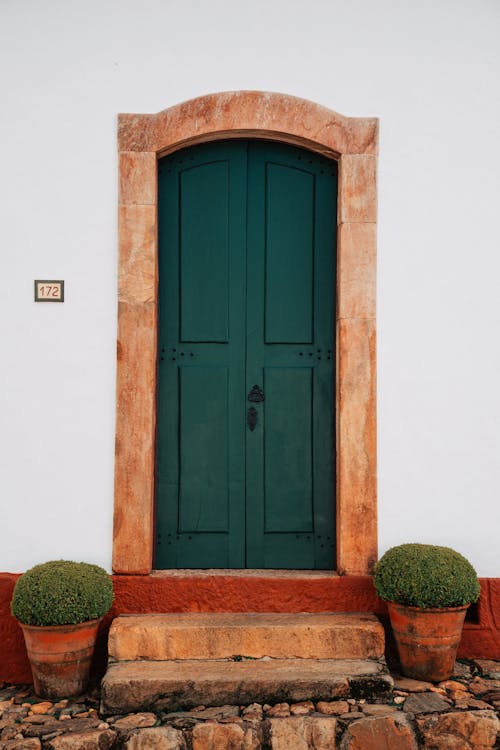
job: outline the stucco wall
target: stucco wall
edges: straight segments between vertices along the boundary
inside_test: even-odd
[[[116,310],[117,206],[116,113],[153,112],[207,92],[240,89],[277,90],[309,99],[351,116],[380,117],[378,302],[379,550],[404,541],[426,541],[454,546],[469,557],[482,576],[499,576],[500,399],[497,394],[500,368],[500,308],[498,304],[500,172],[500,100],[498,96],[500,8],[496,0],[402,3],[397,0],[328,0],[182,1],[89,0],[81,3],[5,0],[0,7],[1,108],[0,127],[0,191],[2,282],[0,321],[1,360],[0,483],[0,570],[18,572],[41,560],[57,557],[92,560],[110,568],[113,491]],[[66,302],[59,306],[33,303],[34,278],[65,278]]]

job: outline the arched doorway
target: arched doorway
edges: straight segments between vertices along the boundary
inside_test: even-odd
[[[152,570],[154,542],[154,487],[157,375],[158,244],[157,239],[157,159],[190,145],[226,139],[262,139],[295,145],[337,161],[339,166],[338,247],[336,330],[336,469],[336,571],[352,574],[368,573],[376,557],[376,434],[375,401],[375,285],[377,120],[346,117],[307,101],[283,95],[254,92],[233,92],[202,97],[153,115],[119,115],[120,180],[119,232],[120,236],[116,462],[113,567],[116,572],[146,574]]]

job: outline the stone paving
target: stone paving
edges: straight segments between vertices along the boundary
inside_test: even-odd
[[[394,693],[383,702],[378,698],[355,699],[348,694],[332,701],[305,701],[289,704],[209,707],[201,706],[189,711],[170,713],[142,712],[103,718],[99,714],[99,690],[95,689],[80,698],[53,702],[41,700],[34,695],[31,686],[0,685],[0,750],[418,750],[485,750],[500,747],[500,661],[474,660],[457,662],[453,678],[438,685],[407,679],[394,674]]]

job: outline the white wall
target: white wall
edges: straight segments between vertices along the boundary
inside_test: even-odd
[[[349,116],[380,116],[378,312],[379,316],[379,520],[381,549],[409,540],[451,545],[469,557],[482,576],[499,576],[500,400],[500,244],[497,218],[500,211],[500,4],[495,0],[375,0],[141,0],[0,0],[0,256],[1,260],[0,363],[0,570],[19,571],[54,556],[91,560],[109,567],[111,555],[116,315],[116,113],[153,112],[207,92],[238,89],[276,90],[313,100]],[[67,301],[60,306],[33,303],[34,278],[65,278]]]

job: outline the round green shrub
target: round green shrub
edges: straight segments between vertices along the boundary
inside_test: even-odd
[[[19,578],[15,586],[11,606],[11,612],[19,621],[25,624],[39,626],[75,624],[99,618],[108,612],[113,600],[113,588],[110,576],[99,566],[86,563],[60,560],[40,564],[30,569]]]
[[[447,547],[413,543],[400,545],[389,549],[375,566],[374,584],[379,597],[384,600],[421,608],[436,608],[460,606],[475,602],[479,599],[480,588],[476,572],[472,566],[461,554]]]

